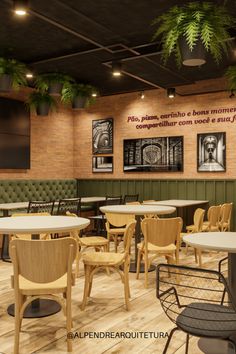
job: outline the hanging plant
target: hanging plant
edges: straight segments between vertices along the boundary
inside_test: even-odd
[[[219,6],[210,2],[191,2],[182,6],[175,6],[165,13],[154,20],[153,24],[158,26],[158,27],[152,39],[157,39],[161,35],[162,51],[162,58],[165,64],[170,56],[174,54],[178,67],[182,64],[193,66],[205,63],[205,56],[201,57],[203,50],[211,54],[218,65],[222,59],[223,53],[227,53],[229,45],[228,39],[230,38],[228,29],[233,25],[234,21],[224,6]],[[187,48],[189,57],[185,58],[184,54]]]
[[[31,110],[35,110],[38,116],[46,116],[48,115],[50,110],[56,108],[56,102],[54,98],[46,92],[34,91],[36,92],[31,93],[29,96],[27,103]]]
[[[12,88],[16,89],[21,85],[27,86],[26,74],[27,70],[26,65],[14,59],[8,59],[1,57],[0,60],[0,91],[5,92],[9,92]]]
[[[84,108],[89,106],[94,103],[95,103],[96,99],[96,97],[91,96],[97,94],[97,89],[90,85],[77,83],[72,83],[74,84],[67,84],[62,91],[62,96],[61,98],[63,103],[68,104],[72,104],[72,108],[75,109]]]
[[[35,85],[38,90],[42,92],[47,92],[51,95],[55,95],[57,96],[61,95],[61,94],[63,88],[66,84],[74,82],[74,79],[67,75],[66,75],[59,73],[45,73],[47,74],[42,74],[37,76],[35,81]]]
[[[236,65],[232,66],[228,67],[228,68],[225,75],[229,82],[229,88],[232,92],[232,94],[235,90],[236,92]]]

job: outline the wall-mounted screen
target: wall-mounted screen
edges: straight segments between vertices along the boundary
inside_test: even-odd
[[[198,134],[197,138],[198,144],[198,162],[197,164],[199,172],[222,172],[226,171],[226,132],[218,132],[216,133],[212,133]]]
[[[24,102],[9,99],[5,98],[0,98],[0,169],[30,169],[30,114],[25,105]]]
[[[174,137],[167,137],[145,138],[140,139],[124,140],[124,172],[183,172],[183,136],[176,136]]]

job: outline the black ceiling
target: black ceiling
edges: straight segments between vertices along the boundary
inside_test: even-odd
[[[179,0],[136,0],[88,0],[84,1],[72,0],[30,0],[30,13],[24,18],[16,17],[12,11],[12,0],[1,0],[0,5],[1,20],[0,25],[0,55],[13,57],[28,64],[35,73],[58,71],[71,75],[79,81],[92,84],[97,87],[103,95],[143,90],[158,87],[168,87],[194,83],[196,81],[212,78],[221,77],[229,63],[236,61],[236,55],[232,53],[231,57],[227,58],[218,66],[209,58],[206,64],[200,68],[182,67],[179,71],[173,60],[169,61],[166,67],[162,65],[159,44],[151,42],[154,29],[150,24],[155,17],[167,10],[174,4],[180,4]],[[110,68],[110,62],[117,59],[123,59],[124,74],[119,79],[111,77]],[[227,4],[231,13],[236,15],[236,0],[228,0]],[[213,2],[222,4],[225,0]],[[182,4],[190,1],[181,1]],[[232,36],[236,35],[233,30]]]

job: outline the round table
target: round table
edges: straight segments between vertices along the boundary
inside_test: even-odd
[[[51,233],[68,232],[82,229],[88,226],[90,222],[88,219],[77,217],[79,218],[64,216],[20,216],[18,217],[6,217],[0,218],[0,233],[9,234],[31,234],[33,239],[39,239],[39,235],[43,233]],[[41,300],[36,300],[29,304],[25,310],[23,318],[36,318],[48,316],[60,311],[61,307],[58,303],[52,300],[40,299]],[[14,303],[8,307],[8,314],[14,316]]]
[[[177,209],[175,207],[171,207],[158,205],[159,206],[142,205],[131,204],[127,205],[113,205],[103,206],[99,209],[104,213],[130,214],[134,214],[137,222],[135,232],[135,263],[131,262],[130,267],[130,272],[136,272],[137,261],[137,257],[138,251],[137,246],[141,241],[141,216],[146,215],[165,215],[174,213]],[[142,264],[139,271],[144,273],[144,268]],[[149,271],[155,270],[155,267],[150,267]]]
[[[228,279],[229,287],[231,291],[235,308],[236,306],[236,232],[203,232],[201,233],[194,233],[183,237],[183,241],[189,245],[196,248],[209,250],[222,251],[228,252]],[[210,339],[199,339],[199,345],[200,349],[204,351],[204,353],[219,353],[223,354],[225,351],[225,344],[221,341]],[[228,353],[229,353],[229,348],[226,348]],[[224,344],[224,348],[220,346]]]

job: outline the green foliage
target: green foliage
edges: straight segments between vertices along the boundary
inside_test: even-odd
[[[228,67],[228,68],[225,75],[229,82],[229,89],[232,91],[236,91],[236,65],[232,66]]]
[[[221,60],[224,52],[226,54],[229,44],[228,40],[230,36],[228,32],[229,29],[235,22],[230,15],[224,6],[219,6],[210,2],[199,2],[191,2],[182,6],[174,6],[167,12],[157,18],[153,21],[153,25],[157,25],[157,29],[153,37],[153,41],[161,36],[161,42],[163,46],[162,58],[165,64],[172,53],[175,55],[178,66],[181,66],[182,61],[179,43],[180,38],[184,37],[186,40],[190,50],[193,50],[199,39],[201,40],[205,48],[213,57],[217,65]]]
[[[56,108],[56,102],[54,98],[52,96],[45,92],[35,91],[30,94],[28,98],[27,104],[32,110],[36,110],[39,105],[45,103],[49,105],[50,109],[52,109]]]
[[[66,84],[75,82],[74,81],[74,79],[67,75],[66,75],[59,73],[45,73],[47,74],[42,74],[37,76],[35,80],[35,85],[37,89],[43,92],[46,92],[51,84],[58,83],[62,83],[64,88]]]
[[[14,59],[8,59],[1,57],[0,58],[0,76],[6,74],[10,76],[12,80],[13,88],[17,88],[21,85],[27,85],[26,74],[27,70],[26,65]]]
[[[71,104],[76,97],[85,97],[87,98],[86,103],[86,107],[90,106],[91,104],[95,103],[96,99],[96,97],[92,97],[92,94],[95,93],[97,94],[97,89],[94,87],[90,85],[77,83],[67,83],[64,87],[62,91],[61,101],[66,104]]]

